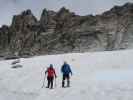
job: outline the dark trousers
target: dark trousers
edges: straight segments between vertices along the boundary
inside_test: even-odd
[[[71,86],[70,85],[70,78],[69,74],[64,74],[62,80],[62,87],[65,87],[65,81],[67,78],[67,87]]]
[[[54,77],[47,77],[48,83],[47,84],[47,88],[53,88],[53,83]]]

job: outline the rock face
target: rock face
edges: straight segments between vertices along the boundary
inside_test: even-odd
[[[44,9],[41,16],[40,20],[38,21],[32,13],[31,10],[28,10],[23,12],[19,15],[14,16],[13,19],[12,24],[9,26],[5,26],[5,25],[0,28],[0,55],[17,55],[21,56],[28,55],[52,54],[58,53],[75,52],[99,51],[110,50],[115,50],[133,48],[133,4],[131,3],[126,3],[125,5],[121,6],[116,6],[114,7],[110,10],[100,15],[93,16],[93,15],[82,16],[76,15],[77,14],[71,12],[67,9],[63,7],[57,12],[51,11]]]

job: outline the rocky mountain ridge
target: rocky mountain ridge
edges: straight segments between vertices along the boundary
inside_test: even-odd
[[[32,14],[31,10],[28,10],[24,11],[20,14],[13,17],[12,24],[9,26],[3,25],[0,29],[0,54],[1,56],[6,55],[15,55],[22,56],[26,55],[30,56],[34,55],[49,54],[63,53],[74,52],[78,52],[99,51],[111,50],[128,49],[133,48],[133,3],[126,3],[125,5],[121,6],[116,6],[100,15],[92,16],[94,15],[81,16],[69,11],[69,10],[64,7],[59,10],[58,12],[50,11],[46,9],[43,10],[40,20],[38,21],[36,17]]]

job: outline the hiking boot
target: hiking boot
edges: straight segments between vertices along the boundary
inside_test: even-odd
[[[45,88],[50,88],[48,86]]]
[[[70,87],[70,81],[67,81],[67,87]]]
[[[62,84],[62,88],[64,88],[64,86],[65,82],[63,80]]]

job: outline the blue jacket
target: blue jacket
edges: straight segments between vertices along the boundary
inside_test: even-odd
[[[67,75],[71,73],[72,75],[72,72],[69,64],[64,64],[61,68],[61,73],[62,71],[63,75]]]

